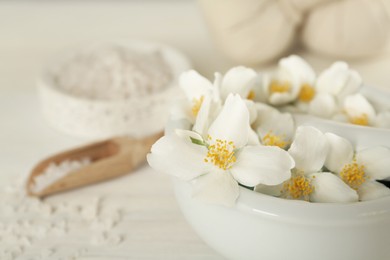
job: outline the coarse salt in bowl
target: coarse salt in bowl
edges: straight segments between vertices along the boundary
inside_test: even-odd
[[[128,135],[136,138],[150,135],[163,130],[168,114],[170,104],[180,93],[176,80],[180,73],[191,68],[189,60],[177,50],[171,47],[156,43],[132,40],[134,41],[120,41],[83,46],[65,52],[61,55],[48,66],[38,84],[40,97],[44,116],[52,127],[66,134],[87,139],[98,139],[121,135]]]

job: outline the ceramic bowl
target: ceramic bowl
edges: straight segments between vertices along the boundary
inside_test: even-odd
[[[38,83],[39,93],[43,115],[50,125],[57,130],[66,134],[86,139],[101,139],[121,135],[128,135],[134,137],[141,137],[150,135],[162,131],[168,117],[168,112],[172,102],[181,93],[177,83],[178,75],[192,67],[187,57],[178,50],[172,47],[157,43],[138,40],[128,40],[126,41],[114,41],[90,44],[75,47],[61,53],[48,65]],[[143,97],[134,97],[113,100],[93,99],[78,96],[68,93],[59,87],[55,80],[60,65],[81,51],[102,44],[121,46],[133,51],[144,53],[153,52],[157,50],[161,53],[165,61],[171,68],[173,79],[163,90]]]
[[[388,241],[390,241],[390,197],[383,198],[371,201],[346,204],[315,203],[300,201],[285,200],[262,194],[240,187],[240,196],[235,206],[231,208],[203,203],[191,197],[191,184],[174,179],[174,186],[176,198],[185,217],[200,237],[210,246],[222,255],[230,259],[292,260],[386,260],[390,259],[390,251],[388,247]]]
[[[301,201],[282,199],[262,194],[240,187],[240,195],[235,206],[231,208],[215,205],[206,204],[191,197],[191,184],[174,178],[173,182],[176,198],[185,217],[202,239],[219,253],[229,259],[296,260],[390,260],[390,250],[387,245],[390,240],[390,197],[369,201],[344,204],[332,203],[312,203]],[[350,125],[311,117],[296,115],[295,120],[298,125],[312,125],[324,132],[333,132],[350,140],[359,149],[376,145],[382,145],[390,147],[390,130]],[[177,122],[171,122],[167,125],[179,127],[184,125]]]

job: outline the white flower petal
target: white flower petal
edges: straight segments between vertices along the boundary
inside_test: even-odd
[[[239,195],[239,187],[237,182],[233,178],[229,172],[223,171],[215,171],[201,176],[194,181],[192,195],[195,199],[199,199],[207,203],[216,204],[222,205],[230,207],[234,205]]]
[[[187,99],[182,98],[184,99],[182,99],[175,101],[170,109],[170,119],[175,120],[186,119],[191,122],[195,121],[191,111],[191,106]]]
[[[342,89],[338,95],[339,99],[343,100],[342,99],[349,95],[354,94],[358,92],[362,85],[362,79],[360,75],[360,74],[353,70],[349,70],[349,75],[348,79],[345,84],[343,89]]]
[[[337,98],[342,99],[347,95],[355,93],[360,87],[362,82],[361,78],[358,73],[354,71],[349,69],[348,64],[344,62],[335,62],[331,67],[322,72],[319,76],[317,80],[316,86],[316,90],[321,93],[327,93],[332,95]]]
[[[222,85],[222,80],[223,76],[218,72],[217,71],[214,75],[214,79],[212,93],[212,98],[213,102],[221,102],[220,90]]]
[[[390,111],[379,112],[375,120],[374,126],[382,128],[386,128],[390,129]]]
[[[210,115],[212,114],[211,107],[211,101],[212,103],[210,96],[206,96],[203,101],[201,106],[196,117],[195,122],[193,128],[194,131],[198,133],[204,137],[206,137],[207,133],[209,127],[211,122],[209,121],[213,120],[212,116]]]
[[[259,137],[256,132],[252,129],[250,127],[248,135],[248,143],[246,144],[251,145],[259,145],[261,144],[260,141]]]
[[[288,113],[281,113],[277,110],[271,107],[258,107],[258,116],[254,126],[257,130],[260,136],[264,136],[270,132],[278,136],[283,136],[287,140],[291,140],[294,134],[294,121],[292,115]]]
[[[328,172],[323,172],[319,173],[315,173],[308,176],[311,179],[314,190],[310,197],[310,201],[315,202],[335,203],[339,203],[358,202],[358,196],[357,192],[344,183],[340,178],[333,174]]]
[[[253,187],[259,184],[274,185],[279,184],[291,177],[291,170],[294,166],[294,162],[287,152],[278,147],[264,146],[246,146],[241,150],[237,156],[237,161],[230,170],[232,173],[234,178],[240,183],[246,186]]]
[[[293,101],[297,98],[298,93],[284,92],[286,93],[272,93],[269,97],[269,103],[276,106],[283,105],[284,105]]]
[[[211,82],[207,79],[194,70],[191,70],[184,72],[180,75],[179,79],[179,83],[180,87],[184,90],[184,92],[188,100],[192,102],[194,99],[198,99],[202,97],[200,96],[210,95],[213,88],[213,86]]]
[[[270,113],[276,113],[278,112],[278,110],[271,106],[267,105],[263,103],[255,103],[256,115],[256,120],[250,125],[252,125],[254,129],[256,129],[261,125],[263,124],[264,118],[266,118],[268,117]],[[277,112],[275,112],[276,110]]]
[[[365,201],[372,200],[387,196],[390,196],[390,189],[384,185],[378,182],[374,181],[370,181],[362,184],[358,190],[359,198],[361,201]]]
[[[174,134],[170,134],[161,138],[152,146],[151,151],[147,156],[147,160],[150,166],[157,171],[172,175],[184,180],[190,180],[197,177],[202,174],[207,173],[211,168],[209,164],[204,163],[204,159],[207,153],[207,149],[206,147],[190,143]]]
[[[279,197],[283,188],[283,182],[282,184],[274,185],[266,185],[260,184],[255,187],[254,191],[264,194],[266,194],[272,196]]]
[[[249,112],[250,122],[251,125],[256,119],[257,117],[257,112],[255,104],[252,100],[244,99],[246,100],[244,100]]]
[[[262,76],[262,86],[263,92],[268,98],[268,103],[276,106],[285,105],[293,101],[298,97],[300,90],[302,82],[298,81],[298,77],[294,77],[294,72],[287,70],[279,70],[276,75],[264,74]],[[290,89],[286,92],[278,92],[270,93],[270,86],[273,81],[288,82],[290,85]]]
[[[318,92],[323,93],[327,93],[336,96],[341,92],[348,78],[348,65],[344,62],[336,62],[331,65],[328,69],[324,70],[319,76],[316,83],[316,88]]]
[[[364,170],[366,174],[375,180],[380,180],[385,179],[390,177],[390,149],[385,147],[378,146],[378,147],[367,148],[356,153],[356,159],[358,163],[364,166]]]
[[[263,82],[264,82],[262,77],[263,77],[262,75],[258,74],[256,78],[251,82],[251,86],[250,88],[253,92],[254,90],[255,96],[254,101],[263,103],[267,102],[268,95],[264,90]]]
[[[270,95],[270,92],[269,87],[272,81],[275,76],[276,75],[265,73],[263,73],[261,78],[257,78],[256,80],[261,80],[261,84],[259,84],[262,89],[262,91],[265,95],[267,100],[267,102]]]
[[[310,102],[308,112],[309,110],[309,114],[324,118],[330,118],[334,115],[337,110],[337,106],[335,98],[331,95],[327,93],[319,93],[315,95],[314,99]]]
[[[203,137],[199,134],[193,131],[182,129],[175,129],[175,134],[182,139],[187,142],[192,143],[191,138],[203,141]]]
[[[210,127],[208,133],[214,140],[219,139],[228,141],[232,141],[238,149],[246,144],[247,144],[250,125],[249,124],[249,113],[245,102],[241,99],[239,95],[235,95],[231,94],[228,97],[220,113]]]
[[[293,143],[288,151],[295,161],[296,165],[295,167],[299,170],[302,170],[306,174],[317,172],[323,167],[326,157],[328,150],[328,144],[327,140],[325,136],[322,132],[315,128],[310,126],[300,126],[296,131]]]
[[[328,141],[329,145],[327,157],[325,162],[325,166],[331,171],[335,173],[340,173],[345,164],[351,163],[352,159],[353,159],[354,151],[351,143],[346,139],[332,133],[326,133],[325,135]]]
[[[376,114],[374,109],[370,103],[368,101],[362,94],[358,93],[357,94],[351,95],[346,97],[344,101],[344,109],[347,114],[349,118],[358,118],[364,115],[368,116],[368,120],[370,125],[374,123]]]
[[[226,73],[222,80],[221,93],[222,98],[225,99],[231,93],[235,94],[239,94],[244,100],[248,96],[250,89],[252,81],[257,77],[257,73],[252,69],[241,66],[239,66],[231,69]]]
[[[313,69],[305,60],[300,57],[296,55],[290,55],[289,57],[281,59],[279,62],[278,77],[282,80],[291,81],[292,78],[301,85],[305,83],[310,84],[310,85],[314,84],[315,78],[315,73]]]

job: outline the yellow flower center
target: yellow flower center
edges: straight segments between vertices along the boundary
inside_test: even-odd
[[[315,94],[315,90],[311,85],[307,84],[303,84],[301,87],[301,89],[299,95],[299,100],[303,102],[308,102],[312,100]]]
[[[267,146],[277,146],[281,148],[284,148],[290,143],[284,140],[284,136],[279,136],[272,133],[272,131],[269,131],[262,139],[262,143]]]
[[[232,141],[229,141],[217,139],[216,142],[211,145],[208,146],[208,152],[204,160],[207,163],[211,163],[221,169],[226,170],[230,169],[232,166],[236,161],[235,151],[234,151],[236,147]],[[209,140],[213,139],[210,137],[208,137],[208,141]]]
[[[288,82],[283,82],[275,80],[274,80],[270,83],[269,90],[271,94],[276,93],[283,93],[288,92],[291,88],[291,84]]]
[[[352,163],[344,165],[344,166],[341,171],[340,174],[341,179],[352,188],[356,190],[367,180],[367,177],[364,170],[364,166],[359,164],[358,164],[355,159]]]
[[[350,123],[358,125],[367,126],[368,124],[368,118],[367,114],[363,114],[360,116],[355,117],[351,117],[349,118],[350,122]]]
[[[198,114],[202,104],[204,100],[204,96],[202,96],[198,99],[194,98],[193,100],[193,104],[191,110],[192,110],[192,114],[195,116],[197,116],[197,114]]]
[[[255,91],[251,90],[248,94],[247,99],[252,100],[254,100],[256,96],[256,95]]]
[[[311,183],[311,180],[308,178],[302,173],[296,173],[287,181],[284,184],[282,190],[282,196],[286,198],[299,199],[303,199],[307,201],[309,200],[309,197],[312,192],[313,194],[314,188]]]

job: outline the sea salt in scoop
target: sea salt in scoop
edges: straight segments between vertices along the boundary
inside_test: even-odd
[[[80,160],[67,160],[63,161],[58,164],[54,163],[55,162],[50,163],[48,167],[39,175],[34,178],[34,182],[32,186],[31,185],[31,189],[35,194],[40,192],[58,180],[62,178],[71,172],[72,172],[90,164],[92,159],[88,158],[84,158]]]
[[[41,197],[103,181],[129,173],[146,161],[146,154],[150,151],[152,144],[160,138],[163,133],[159,133],[140,139],[136,139],[125,137],[112,138],[108,140],[91,144],[54,155],[39,163],[32,171],[26,185],[27,195]]]

